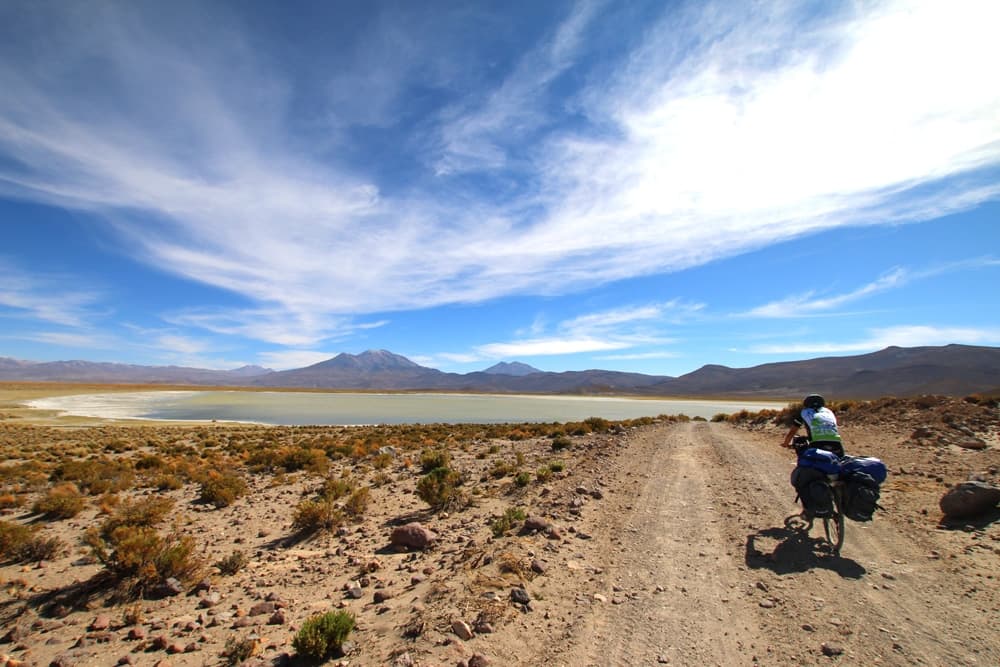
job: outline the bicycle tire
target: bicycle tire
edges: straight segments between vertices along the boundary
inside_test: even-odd
[[[834,515],[823,520],[826,540],[833,554],[839,556],[845,537],[845,518],[842,509],[842,491],[840,487],[834,487]]]

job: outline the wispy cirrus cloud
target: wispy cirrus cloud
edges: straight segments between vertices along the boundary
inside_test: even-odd
[[[98,290],[82,290],[68,285],[78,285],[78,281],[67,276],[51,275],[42,275],[36,272],[30,272],[0,258],[0,308],[9,309],[10,316],[68,327],[80,327],[107,311],[101,304],[104,295]]]
[[[753,308],[737,316],[768,318],[792,318],[832,312],[843,306],[877,294],[904,287],[912,282],[958,271],[974,270],[993,267],[1000,265],[1000,261],[990,256],[984,256],[957,262],[936,265],[916,270],[902,267],[894,268],[875,280],[846,293],[830,295],[812,290]]]
[[[759,8],[697,2],[650,17],[643,31],[622,32],[619,68],[596,64],[595,28],[615,4],[576,4],[538,43],[520,46],[523,56],[499,63],[494,85],[453,71],[455,80],[478,82],[462,99],[429,97],[420,116],[396,126],[391,112],[422,63],[452,61],[455,70],[481,68],[488,56],[471,51],[464,62],[423,42],[404,64],[378,63],[380,88],[362,95],[379,103],[380,146],[393,146],[382,164],[417,165],[390,178],[366,163],[366,133],[351,133],[362,107],[336,79],[300,80],[244,21],[183,21],[166,25],[141,5],[100,4],[87,32],[78,29],[78,9],[6,5],[0,12],[10,38],[0,51],[0,194],[94,212],[105,219],[139,260],[185,278],[231,291],[254,305],[242,310],[200,311],[172,316],[185,325],[306,349],[357,326],[357,315],[487,300],[513,294],[562,294],[594,284],[682,269],[837,226],[922,220],[1000,197],[1000,100],[993,63],[1000,61],[1000,5],[989,1],[952,4],[886,2],[844,7],[825,15],[806,16],[790,4]],[[627,339],[585,335],[571,345],[540,335],[482,351],[624,349]],[[340,117],[345,124],[333,145],[295,112],[316,105],[324,118]],[[22,40],[43,38],[55,48],[42,52],[21,49]],[[828,300],[827,308],[864,296],[861,291]],[[37,316],[66,317],[72,303]],[[778,314],[797,304],[775,304],[770,309]]]
[[[854,341],[840,342],[815,341],[796,343],[789,342],[774,344],[750,346],[746,351],[759,354],[781,355],[860,353],[880,350],[890,346],[908,347],[933,346],[952,344],[983,345],[1000,345],[1000,329],[992,328],[958,327],[943,327],[924,325],[901,325],[890,327],[873,329],[866,338]]]

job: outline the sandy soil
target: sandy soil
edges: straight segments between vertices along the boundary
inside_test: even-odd
[[[103,520],[93,504],[73,519],[43,523],[45,533],[62,538],[70,548],[62,557],[38,564],[7,563],[0,568],[0,652],[28,665],[212,665],[233,663],[222,653],[238,639],[257,646],[248,664],[296,664],[290,640],[311,613],[347,609],[358,619],[343,656],[329,664],[372,665],[827,665],[1000,665],[1000,585],[1000,526],[997,513],[966,524],[942,525],[937,503],[943,492],[972,473],[996,483],[1000,456],[997,409],[946,400],[932,408],[874,405],[842,415],[849,451],[880,456],[891,466],[880,512],[871,524],[849,523],[841,556],[833,556],[821,545],[818,526],[809,537],[785,528],[783,519],[796,510],[788,480],[794,457],[778,446],[784,431],[771,424],[667,422],[572,437],[570,449],[553,453],[550,438],[504,439],[476,438],[451,448],[454,468],[466,474],[470,506],[434,514],[413,492],[421,473],[402,452],[384,470],[365,462],[335,462],[331,475],[347,473],[371,488],[371,501],[362,518],[333,533],[292,540],[291,509],[321,483],[315,475],[246,474],[250,493],[221,510],[197,502],[194,485],[163,493],[178,500],[171,520],[195,539],[207,564],[240,550],[251,557],[243,569],[230,577],[209,569],[205,590],[107,607],[99,595],[73,599],[70,594],[101,572],[79,541],[85,529]],[[38,453],[48,448],[71,450],[83,441],[131,441],[141,447],[118,455],[135,456],[151,440],[198,442],[206,427],[91,426],[62,429],[30,424],[19,415],[0,420],[0,443]],[[394,526],[416,520],[439,535],[435,545],[425,551],[397,550],[388,544]],[[499,462],[531,473],[558,459],[566,469],[520,487],[510,475],[493,475]],[[490,525],[515,506],[552,530],[525,531],[521,521],[499,534]],[[951,443],[946,435],[961,427],[975,433],[988,447],[974,451]],[[36,519],[25,507],[4,510],[4,520],[25,523]],[[231,442],[258,431],[218,426]],[[917,427],[943,434],[934,442],[910,436]],[[474,630],[465,640],[459,620]]]

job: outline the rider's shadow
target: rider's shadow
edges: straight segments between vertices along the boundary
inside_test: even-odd
[[[822,538],[810,537],[805,531],[784,527],[773,527],[758,531],[747,536],[745,558],[746,565],[752,569],[768,569],[780,575],[806,571],[816,568],[828,569],[835,572],[844,578],[859,579],[867,573],[864,567],[852,559],[824,552],[825,542]],[[760,539],[768,543],[778,541],[771,552],[762,551],[757,547]]]

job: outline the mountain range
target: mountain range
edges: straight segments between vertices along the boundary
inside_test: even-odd
[[[741,369],[712,364],[678,377],[600,370],[545,372],[520,362],[502,362],[484,370],[465,374],[448,373],[421,365],[387,350],[370,350],[357,355],[345,353],[307,367],[276,372],[256,365],[230,370],[213,370],[173,366],[147,366],[85,361],[34,362],[0,357],[0,381],[155,384],[319,389],[394,390],[560,394],[621,394],[655,396],[713,396],[786,397],[815,392],[840,399],[919,395],[931,393],[960,396],[975,393],[1000,393],[1000,348],[959,345],[935,347],[889,348],[869,354],[771,363]]]

